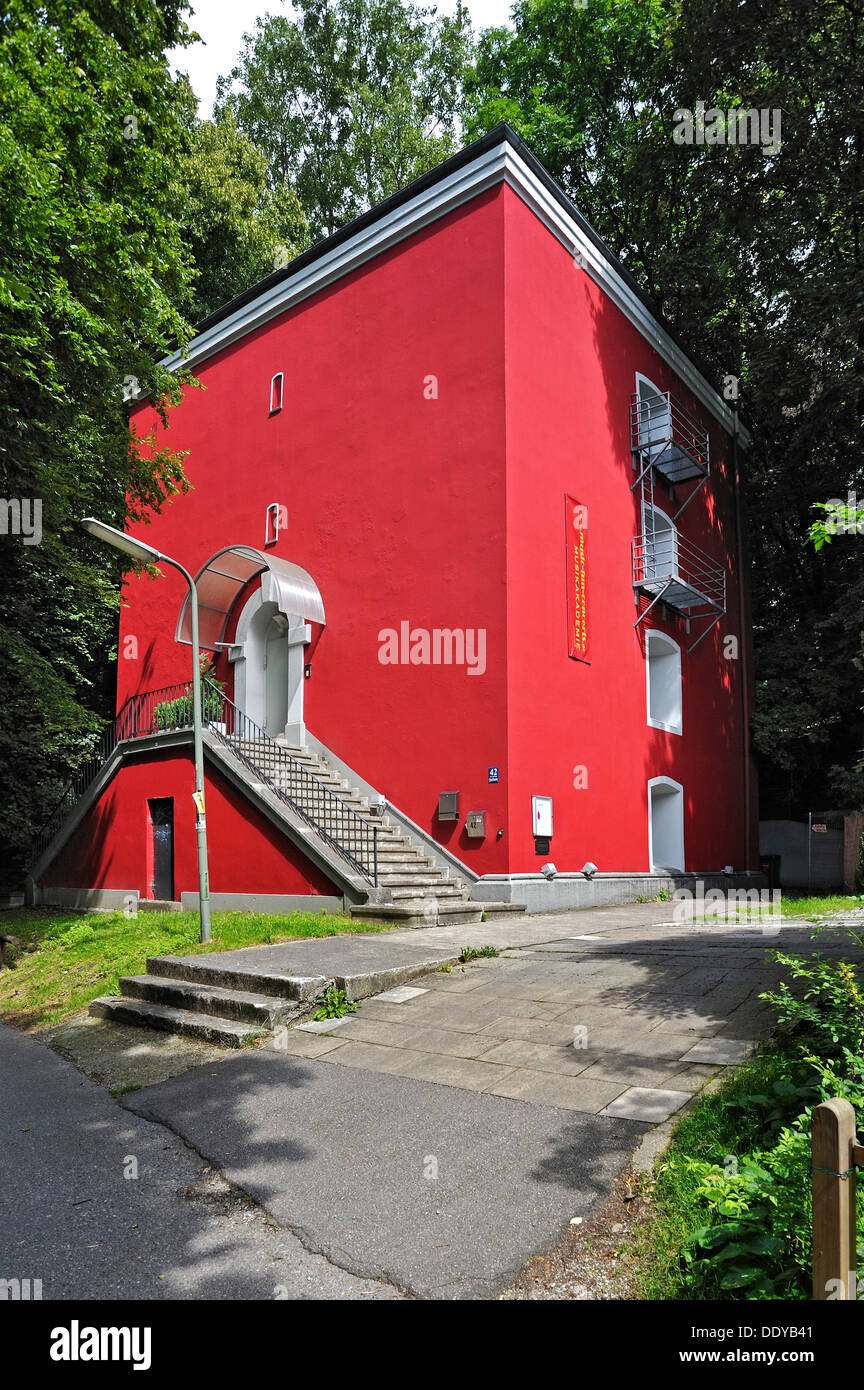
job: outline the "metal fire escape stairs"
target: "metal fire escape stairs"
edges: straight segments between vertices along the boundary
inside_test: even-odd
[[[671,392],[642,392],[631,395],[630,410],[631,451],[638,474],[630,489],[640,497],[641,529],[634,538],[632,558],[634,599],[638,609],[641,596],[650,600],[633,625],[636,629],[659,603],[684,617],[688,634],[693,623],[704,620],[705,625],[688,650],[690,655],[726,613],[725,571],[714,559],[678,532],[677,522],[686,509],[707,484],[711,470],[708,433],[690,417]],[[682,486],[692,484],[670,518],[656,507],[655,484],[658,477],[665,483],[677,505]]]

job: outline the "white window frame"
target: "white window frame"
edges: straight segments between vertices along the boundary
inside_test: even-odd
[[[652,792],[654,788],[664,786],[669,788],[680,795],[681,821],[681,848],[682,862],[680,867],[682,872],[686,872],[685,811],[684,789],[682,784],[667,776],[657,776],[649,779],[647,785],[648,840],[649,862],[649,872],[660,872],[665,866],[658,865],[655,869],[655,861],[653,841],[652,804]]]
[[[269,414],[272,415],[281,411],[283,407],[284,373],[280,371],[274,374],[271,380],[270,389],[270,405]]]
[[[645,636],[646,698],[646,721],[649,726],[679,736],[683,734],[683,690],[681,649],[680,644],[663,632],[655,628],[647,628]],[[651,710],[651,693],[652,689],[651,670],[651,645],[672,649],[677,653],[677,673],[680,716],[677,722],[667,722],[653,718]]]
[[[641,414],[640,407],[643,394],[643,388],[645,388],[644,395],[652,394],[665,399],[666,395],[650,378],[636,371],[635,376],[638,418],[639,424],[639,432],[641,437]],[[669,420],[670,411],[667,402],[666,420]],[[634,455],[633,467],[637,468],[637,459]],[[649,442],[648,449],[651,447]]]
[[[651,508],[650,504],[643,503],[642,510],[642,536],[646,539],[649,533],[649,528],[647,524],[647,514],[649,510],[666,522],[671,532],[672,540],[672,558],[674,566],[674,573],[678,574],[678,529],[673,518],[666,512],[655,504]],[[645,571],[645,577],[650,581],[654,576],[649,573],[646,564]],[[647,538],[644,545],[647,545]]]

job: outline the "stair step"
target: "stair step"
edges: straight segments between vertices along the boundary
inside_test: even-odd
[[[482,906],[486,920],[506,919],[511,916],[523,914],[527,911],[527,905],[523,903],[503,902],[475,900]]]
[[[468,923],[478,923],[482,920],[483,904],[468,900],[437,902],[436,913],[430,916],[419,910],[416,904],[404,903],[388,903],[353,905],[350,909],[351,916],[359,919],[386,922],[393,922],[408,926],[427,927],[431,925],[440,925]]]
[[[92,1000],[89,1011],[91,1015],[117,1022],[149,1027],[161,1031],[181,1034],[226,1047],[238,1048],[267,1035],[267,1030],[241,1021],[219,1018],[185,1009],[178,1009],[152,1002],[115,996],[107,996]]]
[[[406,865],[424,871],[424,872],[435,867],[430,860],[419,854],[413,855],[403,848],[397,847],[391,848],[385,839],[383,843],[379,838],[378,853],[379,861],[388,864]]]
[[[129,998],[165,1005],[172,1008],[253,1024],[268,1029],[287,1022],[301,1012],[300,1000],[280,1001],[273,996],[203,984],[199,982],[162,976],[120,977],[119,984],[122,995]]]
[[[379,862],[379,880],[388,886],[396,887],[403,886],[408,886],[441,888],[454,886],[452,880],[448,880],[439,872],[407,872],[402,869],[391,869],[386,866],[382,870]]]
[[[469,900],[467,887],[463,889],[454,884],[438,884],[433,886],[403,886],[390,889],[391,898],[395,902],[424,901],[428,899],[435,899],[443,901],[449,901],[454,899]]]
[[[311,977],[236,970],[208,964],[206,955],[192,961],[188,958],[165,956],[148,958],[146,964],[148,977],[155,976],[217,988],[247,992],[254,981],[256,993],[277,999],[302,1001],[315,996],[326,987],[327,981],[322,975]]]

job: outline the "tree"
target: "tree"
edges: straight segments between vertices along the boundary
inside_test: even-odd
[[[296,194],[288,184],[270,185],[266,156],[241,134],[229,110],[218,123],[195,120],[191,135],[191,148],[180,164],[177,214],[193,257],[197,277],[183,306],[189,320],[196,323],[237,294],[284,265],[300,251],[307,237],[307,225]]]
[[[864,113],[858,100],[864,66],[864,7],[861,0],[798,0],[791,6],[743,0],[592,0],[582,9],[564,0],[523,0],[514,9],[514,29],[484,33],[469,87],[469,130],[476,135],[505,117],[528,141],[655,300],[659,311],[717,383],[732,382],[754,436],[746,477],[753,581],[757,690],[754,737],[759,756],[764,815],[800,814],[810,807],[864,802],[864,775],[849,770],[864,739],[861,695],[854,662],[861,656],[864,592],[859,554],[851,537],[817,554],[806,542],[814,503],[861,488],[864,460],[860,441],[864,399]],[[750,143],[729,142],[677,144],[673,134],[683,112],[696,113],[699,100],[707,111],[764,110],[781,140]]]
[[[91,513],[117,525],[157,510],[185,485],[181,456],[149,439],[130,437],[123,395],[146,390],[165,408],[180,387],[155,361],[188,331],[178,307],[188,292],[192,266],[176,220],[176,166],[187,146],[188,87],[171,78],[163,50],[188,40],[183,0],[45,0],[37,7],[24,0],[7,0],[0,15],[0,411],[3,532],[0,536],[0,709],[0,753],[5,791],[0,813],[0,856],[10,881],[26,866],[30,841],[77,763],[86,759],[114,695],[103,655],[114,643],[121,563],[115,553],[84,536],[76,521]],[[41,521],[27,536],[16,521],[22,510]]]
[[[240,131],[266,154],[273,185],[294,187],[307,217],[312,240],[319,240],[454,152],[463,73],[472,49],[467,11],[461,4],[451,18],[400,0],[297,0],[297,19],[270,15],[256,21],[256,33],[246,36],[238,65],[217,84],[216,122],[232,113]]]

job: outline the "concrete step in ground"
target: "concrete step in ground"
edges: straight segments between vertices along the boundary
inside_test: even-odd
[[[457,959],[450,949],[411,948],[382,940],[355,938],[330,938],[221,952],[205,957],[158,957],[147,959],[148,975],[120,978],[121,995],[100,997],[91,1003],[90,1012],[95,1017],[189,1036],[224,1047],[241,1047],[313,1014],[318,996],[332,983],[357,1001]],[[317,973],[303,973],[308,964]]]
[[[424,927],[465,923],[478,923],[482,920],[484,905],[465,899],[439,899],[428,913],[424,912],[423,904],[426,900],[422,897],[401,901],[352,905],[351,916],[363,920],[397,923],[406,926]]]
[[[247,1022],[224,1018],[131,998],[108,996],[92,1000],[89,1011],[91,1015],[122,1023],[146,1027],[162,1031],[181,1034],[224,1047],[240,1047],[267,1035],[267,1029]]]
[[[304,1010],[302,999],[287,1000],[273,995],[215,986],[198,981],[177,979],[156,975],[145,975],[132,977],[120,977],[119,984],[121,994],[125,997],[198,1013],[227,1018],[265,1028],[270,1028],[290,1022]]]

